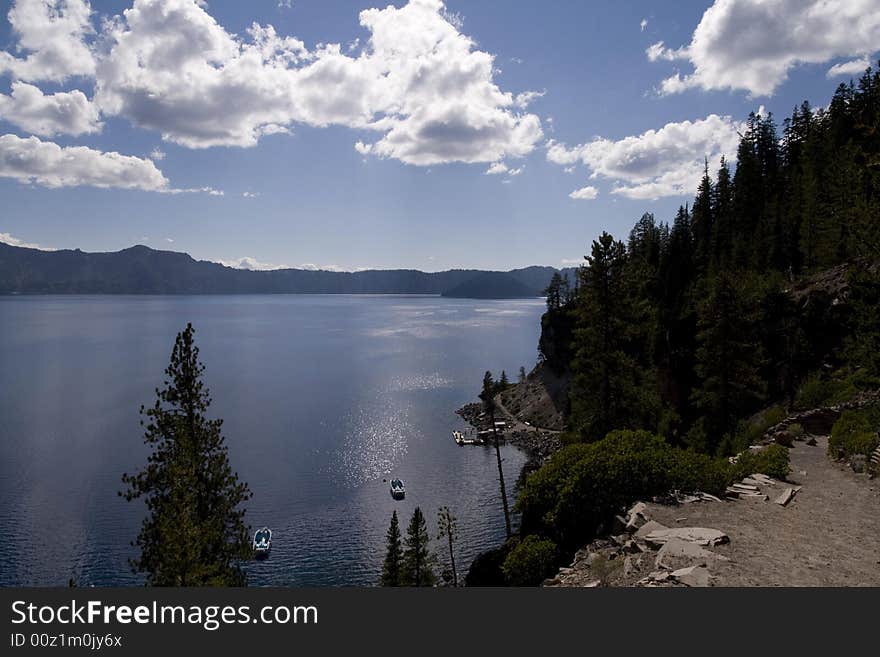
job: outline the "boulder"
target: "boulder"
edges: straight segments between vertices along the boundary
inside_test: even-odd
[[[773,441],[777,444],[790,448],[794,445],[795,435],[791,432],[787,430],[777,431],[773,436]]]
[[[644,540],[646,536],[655,531],[660,531],[668,529],[665,526],[656,521],[650,520],[643,525],[635,532],[634,537],[638,540]]]
[[[658,551],[655,561],[655,567],[663,569],[672,569],[676,560],[684,560],[694,565],[706,565],[718,561],[729,561],[728,557],[713,552],[695,543],[676,538],[669,539]]]
[[[796,493],[795,488],[785,488],[782,492],[774,501],[778,505],[785,506],[792,500]]]
[[[866,471],[867,461],[867,457],[862,454],[851,455],[849,462],[851,468],[854,472],[858,473],[862,473]]]
[[[656,529],[646,534],[644,538],[649,545],[660,547],[673,538],[676,538],[699,545],[708,546],[713,546],[729,542],[729,537],[723,532],[717,529],[696,527],[680,527],[682,528],[662,529]]]
[[[709,571],[705,566],[696,565],[676,570],[671,573],[671,577],[677,581],[689,587],[706,587],[711,586],[712,577]]]
[[[626,531],[634,532],[646,523],[649,520],[646,514],[647,506],[642,502],[638,502],[628,510],[625,525]]]

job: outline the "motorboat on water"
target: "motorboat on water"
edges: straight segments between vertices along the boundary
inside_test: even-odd
[[[391,494],[394,499],[403,499],[405,496],[405,488],[404,484],[402,480],[398,478],[393,478],[390,483],[390,490]]]
[[[255,533],[253,540],[253,548],[256,558],[264,558],[268,556],[271,548],[271,543],[272,531],[267,527],[263,527]]]

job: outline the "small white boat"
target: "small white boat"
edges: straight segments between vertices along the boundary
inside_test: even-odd
[[[390,486],[390,491],[393,498],[398,499],[403,499],[405,496],[405,489],[403,481],[399,478],[391,479]]]
[[[272,532],[268,527],[264,527],[255,533],[253,540],[253,549],[257,558],[265,558],[269,554],[271,547],[271,542]]]
[[[453,437],[455,441],[459,446],[470,445],[479,445],[483,444],[483,440],[479,438],[471,438],[464,436],[466,435],[459,431],[453,431]]]

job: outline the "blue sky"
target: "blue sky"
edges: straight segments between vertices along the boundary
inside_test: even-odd
[[[505,269],[533,264],[563,265],[578,261],[603,229],[623,238],[643,211],[666,221],[693,193],[702,158],[734,157],[737,124],[761,106],[781,120],[802,100],[825,105],[837,84],[859,74],[880,43],[880,1],[740,0],[594,3],[574,0],[534,3],[494,0],[393,2],[306,0],[196,3],[190,0],[136,0],[128,3],[75,0],[22,0],[4,3],[0,33],[0,239],[12,243],[103,252],[141,243],[247,267],[395,268],[442,269],[461,267]]]

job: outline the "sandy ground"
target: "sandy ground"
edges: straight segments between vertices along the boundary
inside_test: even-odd
[[[730,543],[710,548],[715,552],[729,557],[732,561],[716,563],[711,569],[718,586],[880,586],[880,479],[868,480],[866,476],[834,462],[826,456],[827,438],[818,436],[816,447],[797,442],[790,452],[792,471],[788,480],[803,487],[786,508],[772,502],[784,486],[769,487],[763,490],[771,497],[769,502],[746,500],[715,502],[699,502],[672,507],[655,504],[648,504],[648,516],[668,527],[697,526],[720,529],[730,537]]]

